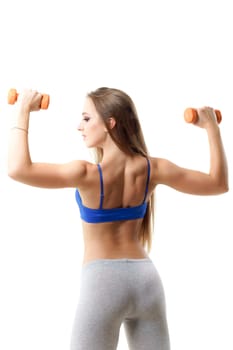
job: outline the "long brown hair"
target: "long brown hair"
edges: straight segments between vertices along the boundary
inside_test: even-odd
[[[149,155],[135,106],[131,98],[126,93],[121,90],[113,88],[102,87],[87,94],[87,95],[93,102],[98,113],[103,120],[112,139],[123,152],[132,156],[136,154],[147,158]],[[154,192],[149,200],[149,201],[145,217],[144,217],[139,237],[144,247],[146,247],[148,252],[151,250],[152,242],[152,235],[154,227]],[[94,150],[96,162],[100,162],[103,156],[102,151],[99,147]],[[108,125],[108,118],[113,117],[116,121],[114,128],[110,129]]]

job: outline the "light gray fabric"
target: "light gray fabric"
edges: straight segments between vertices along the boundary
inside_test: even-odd
[[[149,259],[102,259],[93,261],[88,263],[83,266],[81,277],[79,301],[74,322],[71,340],[71,350],[116,350],[118,342],[120,326],[124,324],[127,339],[130,350],[170,350],[163,286],[153,262]]]

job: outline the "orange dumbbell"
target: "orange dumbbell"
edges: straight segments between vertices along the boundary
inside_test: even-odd
[[[9,104],[13,104],[17,101],[18,95],[17,90],[13,88],[9,90],[8,95],[8,102]],[[42,95],[42,96],[40,108],[43,109],[47,109],[49,105],[50,99],[49,95],[45,94]]]
[[[196,109],[192,108],[187,108],[186,110],[185,108],[184,117],[185,121],[189,123],[195,123],[197,121],[198,117],[198,113]],[[220,123],[222,119],[222,116],[220,111],[219,110],[215,110],[215,113],[217,118],[217,122]]]

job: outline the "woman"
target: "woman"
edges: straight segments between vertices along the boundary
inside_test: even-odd
[[[84,250],[80,297],[72,334],[71,350],[112,350],[117,348],[120,325],[124,322],[129,348],[133,350],[169,350],[169,337],[166,316],[164,293],[160,278],[149,256],[153,226],[153,198],[155,187],[161,183],[182,192],[198,195],[216,195],[228,191],[227,163],[214,109],[207,107],[198,110],[199,117],[196,125],[206,130],[210,149],[210,169],[208,173],[182,168],[167,160],[149,156],[135,107],[130,97],[120,89],[100,88],[86,95],[81,121],[78,128],[87,147],[95,149],[97,164],[82,160],[76,160],[66,164],[57,164],[35,163],[31,162],[28,140],[28,133],[30,112],[38,110],[42,96],[36,91],[26,90],[19,94],[16,111],[16,121],[10,136],[8,169],[10,178],[28,185],[49,188],[59,188],[72,187],[76,189],[76,198],[82,220],[84,239]]]

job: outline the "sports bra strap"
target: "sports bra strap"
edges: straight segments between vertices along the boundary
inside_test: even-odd
[[[147,179],[145,193],[144,199],[143,202],[144,203],[146,199],[148,192],[149,183],[150,177],[150,163],[148,157],[147,160],[148,168]]]
[[[100,177],[100,202],[99,209],[102,209],[104,196],[103,178],[102,171],[100,164],[97,164]]]

